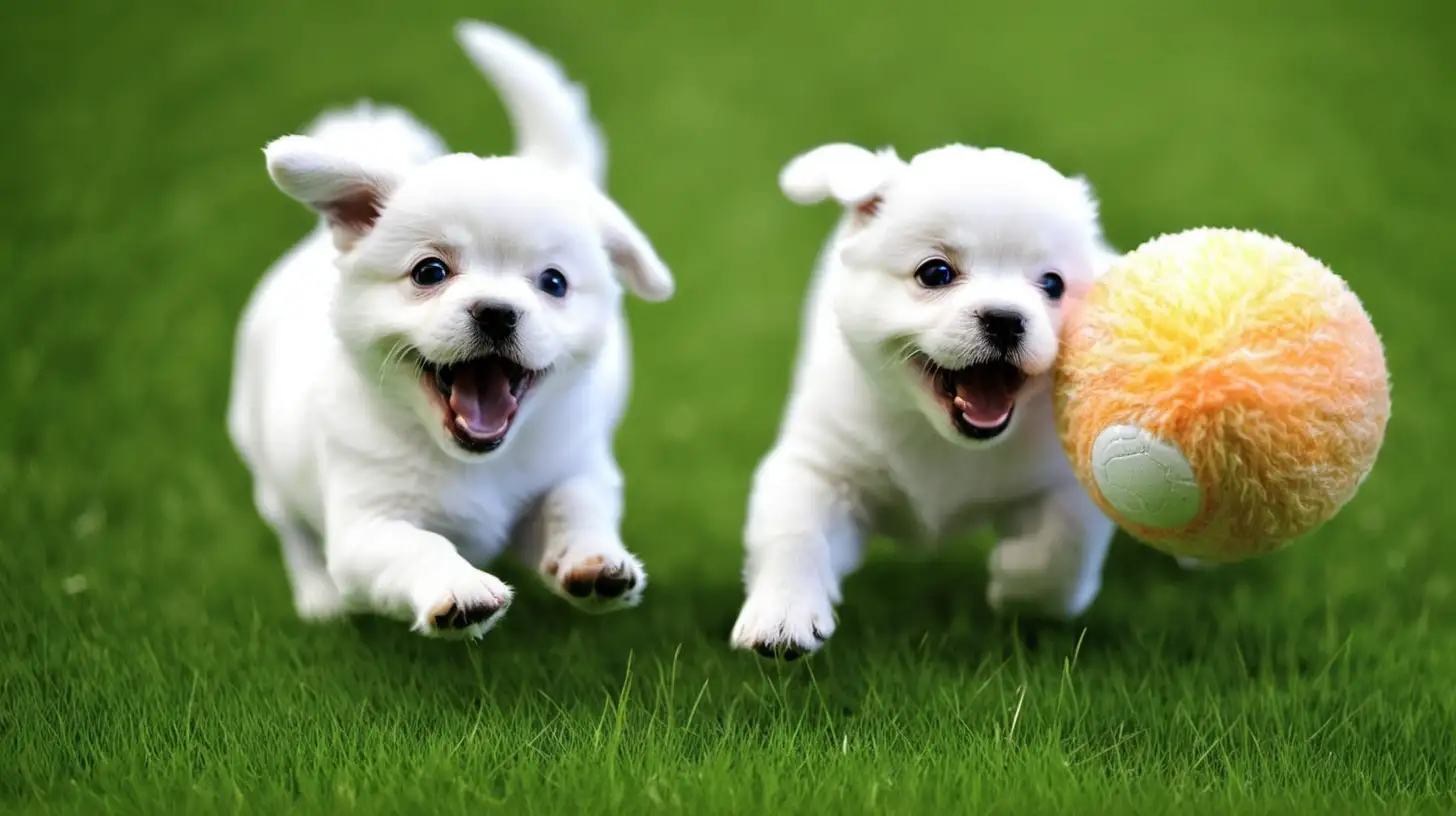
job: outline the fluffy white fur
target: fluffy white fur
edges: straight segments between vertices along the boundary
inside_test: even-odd
[[[833,198],[847,209],[817,264],[790,398],[777,441],[756,472],[746,524],[746,601],[731,635],[734,646],[791,659],[819,648],[835,629],[842,578],[857,567],[868,534],[936,541],[989,525],[1000,539],[990,558],[989,603],[997,610],[1017,609],[1061,618],[1084,612],[1099,590],[1101,567],[1115,528],[1077,484],[1058,442],[1052,415],[1049,371],[1056,357],[1062,316],[1115,256],[1103,243],[1095,199],[1087,183],[1019,153],[954,145],[922,153],[906,163],[889,150],[874,153],[852,145],[832,144],[804,153],[786,166],[779,181],[788,198],[805,204]],[[950,371],[997,360],[1022,372],[1008,421],[995,428],[971,428],[931,371]],[[1020,315],[1021,331],[1012,347],[996,347],[979,316],[989,313]],[[957,273],[948,285],[927,288],[915,276],[922,264],[941,260]],[[1042,282],[1050,272],[1065,283],[1065,295],[1055,300]]]
[[[321,226],[268,271],[241,318],[228,423],[233,442],[253,474],[257,509],[280,538],[298,612],[313,620],[360,610],[402,617],[424,634],[480,636],[502,617],[513,589],[479,567],[511,547],[560,595],[594,612],[638,604],[648,576],[621,540],[622,480],[610,446],[629,391],[628,342],[621,307],[623,288],[657,301],[672,294],[673,279],[643,234],[600,188],[604,150],[582,94],[548,57],[504,30],[466,21],[455,32],[467,55],[499,89],[519,142],[514,156],[447,155],[439,138],[402,110],[365,104],[321,117],[306,135],[283,137],[266,147],[267,169],[280,190],[321,213]],[[455,398],[471,360],[494,360],[484,371],[522,374],[509,380],[514,409],[471,424],[455,410]],[[421,285],[411,270],[436,257],[450,273],[439,285]],[[564,297],[547,292],[541,275],[557,269],[567,282]],[[511,316],[489,332],[481,315]],[[508,382],[481,374],[470,382]]]

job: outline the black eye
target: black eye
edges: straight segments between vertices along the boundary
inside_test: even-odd
[[[567,293],[568,285],[565,277],[558,269],[548,268],[540,273],[537,279],[537,287],[543,292],[553,297],[558,298],[564,297]]]
[[[1065,292],[1065,284],[1063,278],[1058,274],[1054,272],[1049,272],[1042,275],[1038,283],[1048,298],[1054,301],[1062,298]]]
[[[449,270],[444,261],[434,257],[430,257],[421,261],[414,266],[411,272],[411,280],[420,287],[434,287],[443,282],[449,276]]]
[[[923,286],[927,288],[940,288],[948,285],[956,279],[958,273],[945,259],[933,258],[922,263],[915,272],[915,278]]]

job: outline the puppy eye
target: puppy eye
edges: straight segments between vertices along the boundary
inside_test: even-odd
[[[418,286],[427,288],[436,286],[443,282],[449,275],[449,268],[440,258],[430,257],[418,262],[411,271],[411,280]]]
[[[1039,285],[1049,299],[1055,301],[1061,299],[1065,293],[1065,283],[1062,277],[1058,274],[1054,272],[1049,272],[1042,275],[1038,282]]]
[[[915,272],[915,278],[925,288],[940,288],[948,285],[956,279],[958,272],[943,258],[932,258],[922,263]]]
[[[568,286],[565,276],[558,270],[554,268],[549,268],[539,273],[536,286],[546,294],[556,298],[561,298],[566,295]]]

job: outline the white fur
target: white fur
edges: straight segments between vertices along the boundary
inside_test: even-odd
[[[875,533],[935,542],[989,525],[1000,539],[990,558],[989,604],[1066,618],[1083,612],[1099,591],[1101,566],[1115,528],[1076,482],[1054,430],[1049,382],[1063,316],[1115,256],[1102,241],[1095,200],[1085,181],[1065,177],[1044,163],[1006,150],[948,146],[902,162],[894,153],[838,144],[812,150],[787,164],[779,180],[787,197],[802,204],[833,197],[847,209],[817,265],[790,397],[777,441],[756,472],[745,529],[747,598],[732,634],[733,645],[767,654],[795,655],[816,650],[834,632],[842,579],[858,566],[866,537]],[[1025,339],[1015,361],[1028,376],[1007,429],[991,441],[975,441],[959,433],[909,357],[917,351],[944,368],[961,368],[984,357],[987,348],[973,315],[987,308],[1015,309],[1025,317]],[[930,256],[946,256],[962,273],[953,285],[931,291],[915,282],[916,268]],[[1066,279],[1067,296],[1055,303],[1035,283],[1049,269]]]
[[[320,211],[324,223],[266,273],[241,319],[228,424],[234,444],[253,473],[257,508],[280,538],[299,614],[312,620],[363,610],[402,617],[423,633],[479,636],[500,619],[512,599],[512,588],[479,568],[511,546],[557,592],[593,612],[636,605],[646,584],[646,572],[619,538],[623,482],[610,447],[629,392],[629,349],[621,305],[622,286],[655,301],[671,295],[672,278],[644,236],[600,188],[602,146],[582,95],[550,59],[504,31],[479,23],[463,23],[456,33],[467,54],[501,90],[519,139],[517,156],[446,155],[440,139],[402,110],[366,104],[320,117],[307,135],[280,138],[266,148],[268,171],[282,191]],[[503,444],[490,453],[469,453],[453,440],[419,378],[420,359],[447,364],[476,354],[480,342],[467,309],[482,300],[511,305],[520,313],[513,357],[526,368],[549,370],[524,397]],[[448,258],[454,275],[438,287],[423,290],[409,280],[413,264],[431,254]],[[566,274],[569,293],[559,300],[536,288],[537,274],[549,265]],[[592,590],[584,599],[567,594],[568,582]],[[361,201],[376,207],[378,218],[359,218]],[[598,594],[599,578],[627,589]]]

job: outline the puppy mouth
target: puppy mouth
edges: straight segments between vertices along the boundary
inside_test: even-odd
[[[431,401],[441,412],[444,426],[457,445],[470,453],[485,453],[498,448],[504,441],[512,426],[522,400],[544,372],[530,370],[505,357],[489,355],[449,364],[438,364],[422,361],[421,384]]]
[[[1014,415],[1018,393],[1028,380],[1028,376],[1020,367],[1005,359],[982,362],[958,369],[943,368],[922,355],[920,361],[932,393],[947,412],[957,431],[967,438],[985,440],[995,438],[1006,430]]]

